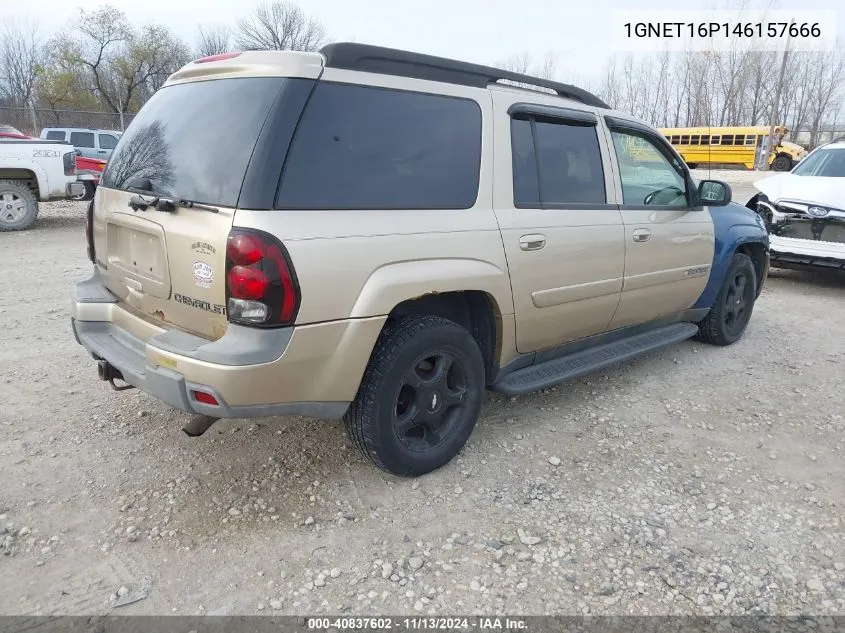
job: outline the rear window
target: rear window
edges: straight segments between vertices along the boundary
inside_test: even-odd
[[[103,186],[125,190],[135,178],[149,179],[153,193],[208,204],[235,207],[237,203],[247,167],[261,129],[285,79],[281,78],[238,78],[221,80],[208,80],[170,86],[161,89],[146,103],[120,138],[107,164],[102,182]]]
[[[474,100],[369,87],[327,83],[318,83],[296,131],[284,172],[277,207],[296,209],[465,209],[474,206],[478,191],[481,148],[481,112]]]
[[[76,147],[95,148],[95,137],[94,133],[84,132],[72,132],[70,135],[70,143]]]

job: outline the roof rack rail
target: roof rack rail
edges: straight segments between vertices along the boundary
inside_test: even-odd
[[[590,106],[606,109],[610,109],[609,105],[595,95],[583,89],[567,84],[486,66],[401,50],[348,42],[325,45],[319,52],[324,56],[327,67],[400,76],[484,88],[500,79],[550,89],[560,96],[578,101]]]

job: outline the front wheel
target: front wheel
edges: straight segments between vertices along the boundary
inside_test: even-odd
[[[783,155],[778,155],[773,161],[771,166],[773,171],[790,171],[792,167],[792,161],[790,157]]]
[[[486,381],[482,355],[476,342],[468,331],[454,322],[437,316],[413,316],[387,325],[379,338],[356,397],[344,418],[347,433],[363,455],[382,470],[401,476],[420,476],[445,465],[462,449],[473,430],[481,408]]]
[[[757,293],[756,272],[751,258],[742,253],[736,253],[733,257],[718,295],[707,317],[699,323],[699,338],[708,343],[721,346],[731,345],[742,337],[750,320]]]

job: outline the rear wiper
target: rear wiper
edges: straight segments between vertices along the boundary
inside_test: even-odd
[[[175,212],[176,208],[180,207],[204,210],[214,213],[218,213],[220,209],[185,199],[179,199],[161,196],[158,196],[156,206],[157,210],[164,212]]]
[[[217,208],[187,200],[158,195],[155,195],[150,198],[146,198],[136,189],[133,188],[129,190],[138,192],[130,198],[128,205],[134,210],[145,210],[150,207],[154,207],[161,212],[174,213],[178,207],[201,209],[214,213],[220,212]]]

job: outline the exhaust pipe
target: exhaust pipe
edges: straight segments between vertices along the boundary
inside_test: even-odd
[[[190,437],[198,437],[204,434],[213,424],[217,422],[219,418],[203,415],[194,415],[188,423],[182,429],[184,433]]]

